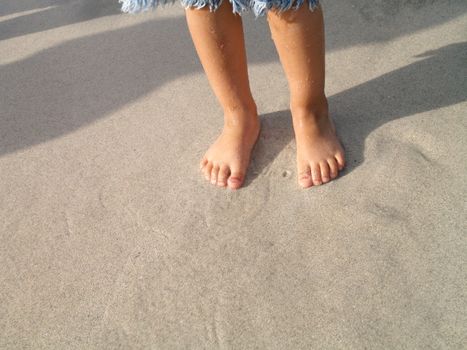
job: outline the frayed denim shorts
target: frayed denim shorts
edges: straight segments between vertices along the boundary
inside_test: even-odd
[[[310,10],[313,11],[319,4],[319,0],[292,0],[228,0],[232,5],[234,13],[241,15],[242,12],[250,10],[254,13],[255,17],[264,16],[269,9],[274,8],[281,12],[291,9],[296,10],[306,1]],[[163,5],[172,4],[178,0],[119,0],[119,3],[122,3],[121,10],[122,12],[135,14],[136,13],[143,12]],[[179,0],[185,9],[192,8],[200,9],[208,5],[210,11],[213,12],[217,10],[224,0]]]

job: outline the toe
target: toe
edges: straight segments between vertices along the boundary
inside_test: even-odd
[[[236,168],[232,168],[231,174],[228,179],[228,182],[229,188],[234,189],[238,189],[242,185],[244,178],[244,174],[240,169]]]
[[[338,165],[336,159],[332,158],[330,159],[328,159],[328,163],[330,170],[330,175],[331,179],[333,179],[337,177],[338,173]]]
[[[320,185],[322,184],[320,167],[319,168],[319,164],[312,164],[311,167],[311,172],[313,183],[313,185]]]
[[[337,160],[339,170],[342,170],[345,166],[345,161],[343,153],[340,153],[340,152],[335,155],[336,162]]]
[[[301,187],[302,186],[303,188],[307,188],[313,185],[312,184],[311,170],[309,165],[308,165],[303,168],[300,168],[298,172],[298,181]]]
[[[207,161],[209,162],[204,166],[203,171],[205,177],[207,181],[210,181],[211,175],[211,171],[213,166],[212,162]]]
[[[220,167],[216,164],[217,165],[214,165],[212,169],[211,174],[210,180],[213,185],[217,184],[217,180]]]
[[[322,182],[325,183],[329,182],[330,180],[330,170],[327,161],[322,161],[324,162],[320,162],[321,176]]]
[[[229,176],[230,172],[230,168],[226,165],[222,165],[220,168],[217,180],[217,185],[223,187],[225,187],[227,184],[227,180]]]
[[[201,170],[208,162],[208,161],[204,156],[202,160],[201,159],[199,166]]]

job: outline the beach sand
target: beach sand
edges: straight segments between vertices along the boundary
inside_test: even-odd
[[[222,127],[222,114],[198,61],[180,4],[135,16],[120,13],[118,1],[1,1],[0,15],[0,349],[465,349],[467,330],[466,158],[467,154],[467,3],[463,1],[323,1],[326,29],[326,87],[331,113],[346,152],[348,166],[339,178],[323,186],[302,190],[297,183],[293,131],[289,113],[287,84],[264,17],[255,21],[251,12],[244,15],[251,86],[261,115],[262,132],[251,159],[245,186],[236,192],[218,188],[205,181],[198,169],[199,160]]]

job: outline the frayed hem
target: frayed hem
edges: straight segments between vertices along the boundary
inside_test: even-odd
[[[240,15],[245,12],[251,9],[256,19],[265,15],[269,10],[274,9],[281,13],[290,9],[298,10],[305,1],[308,3],[308,7],[310,11],[314,11],[320,4],[319,0],[291,0],[228,0],[231,4],[233,9],[233,13]],[[121,12],[132,14],[135,14],[147,11],[151,9],[153,10],[160,6],[164,6],[168,4],[173,4],[178,0],[118,0],[119,3],[122,3]],[[209,6],[208,7],[211,13],[217,10],[224,0],[180,0],[181,4],[186,10],[190,8],[199,9]]]
[[[145,12],[151,9],[153,10],[158,7],[163,7],[167,5],[173,5],[177,0],[118,0],[118,3],[122,3],[121,8],[121,12],[131,14],[136,14],[140,13]]]
[[[220,7],[224,0],[180,0],[181,3],[185,10],[193,8],[198,10],[208,6],[210,12],[214,12]],[[233,10],[232,12],[236,14],[240,14],[248,10],[248,5],[247,7],[248,2],[244,2],[237,0],[229,0],[232,6]]]
[[[280,13],[281,13],[290,9],[298,10],[305,1],[308,3],[308,7],[310,11],[314,11],[320,4],[319,0],[296,0],[294,4],[294,0],[268,0],[264,1],[258,0],[249,0],[245,1],[239,0],[228,0],[232,5],[233,10],[232,12],[239,15],[250,10],[250,8],[256,19],[265,16],[268,11],[275,8]],[[199,9],[203,8],[204,6],[208,6],[210,11],[213,12],[217,10],[224,0],[181,0],[182,6],[186,9],[192,8]]]
[[[302,6],[305,1],[308,3],[308,7],[310,11],[314,11],[320,4],[319,0],[295,0],[295,4],[293,0],[280,0],[268,1],[255,0],[251,1],[252,6],[251,7],[256,19],[266,15],[269,10],[275,9],[279,14],[288,10],[298,10]]]

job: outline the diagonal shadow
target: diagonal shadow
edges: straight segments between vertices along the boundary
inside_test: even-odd
[[[456,104],[467,100],[467,64],[467,42],[453,44],[415,56],[421,60],[329,97],[329,102],[337,129],[346,150],[347,164],[344,174],[349,173],[363,162],[364,146],[365,139],[373,130],[390,121]],[[281,151],[293,138],[293,131],[290,120],[291,115],[289,110],[283,110],[262,116],[262,130],[260,139],[252,154],[252,161],[245,183],[245,187],[253,181],[277,156]]]
[[[342,136],[350,160],[347,172],[363,163],[364,145],[365,139],[372,131],[393,120],[457,104],[467,100],[467,67],[465,63],[467,59],[467,42],[460,42],[416,55],[420,60],[332,96],[329,101],[335,117],[338,121],[338,131]]]
[[[0,66],[0,130],[0,154],[8,153],[58,137],[90,123],[155,90],[163,85],[180,77],[198,72],[202,69],[189,34],[185,18],[160,19],[155,23],[151,21],[129,27],[72,40],[44,50],[25,59]],[[278,58],[271,41],[265,50],[257,50],[249,59],[253,62],[267,62]],[[177,58],[182,54],[186,55],[184,59]]]
[[[55,5],[59,2],[56,0],[29,0],[25,1],[9,0],[3,0],[0,4],[0,16],[4,16],[11,15],[16,13],[40,9]],[[62,0],[61,3],[72,1],[73,0]]]
[[[185,17],[151,21],[125,28],[76,39],[42,51],[23,60],[0,66],[0,147],[0,156],[60,136],[99,119],[171,81],[183,76],[202,70],[187,30]],[[458,72],[464,68],[459,59],[465,50],[465,44],[458,44],[437,51],[420,61],[348,90],[330,98],[330,106],[335,109],[336,124],[359,124],[360,135],[347,127],[343,132],[343,142],[360,144],[369,132],[386,121],[459,102],[465,99],[465,86]],[[262,63],[278,60],[272,40],[264,40],[264,35],[269,32],[266,26],[249,25],[250,18],[246,22],[248,59],[250,63]],[[272,119],[266,122],[264,127],[277,136],[272,139],[290,138],[290,128],[286,129],[283,121],[275,121],[284,111],[274,113]],[[282,146],[289,143],[284,141],[279,147],[265,148],[265,159],[273,159]],[[185,54],[186,60],[172,59],[181,53]],[[337,47],[332,35],[328,42],[331,47]],[[420,96],[420,86],[424,86],[426,94]],[[257,172],[267,163],[259,161]],[[394,97],[389,101],[380,99],[389,95]],[[354,35],[347,31],[347,35],[350,39]],[[401,103],[410,99],[410,103]]]
[[[328,42],[327,49],[331,50],[371,43],[388,41],[447,22],[464,14],[467,10],[467,3],[463,0],[398,0],[384,1],[365,0],[341,1],[323,1],[323,5],[326,22]],[[120,14],[120,5],[117,0],[26,0],[22,1],[12,0],[3,0],[0,4],[0,17],[12,13],[53,6],[52,8],[6,20],[0,22],[0,40],[7,39],[86,21],[104,16]],[[257,38],[264,38],[270,35],[265,26],[260,26],[252,20],[252,16],[249,12],[244,18],[247,26],[251,25],[261,35]],[[152,12],[157,16],[164,8],[158,8]],[[439,15],[433,16],[433,12],[439,12],[439,8],[444,10]],[[178,2],[174,6],[181,6]]]
[[[21,15],[11,19],[5,20],[0,22],[0,40],[5,40],[19,36],[43,31],[63,26],[86,21],[104,16],[120,14],[120,10],[117,4],[117,0],[86,0],[74,1],[70,0],[52,1],[30,1],[17,1],[13,4],[9,5],[9,1],[0,6],[0,14],[5,15],[9,12],[18,12],[43,8],[44,10],[28,14]],[[30,8],[26,7],[29,3]],[[53,7],[47,8],[49,6]]]

